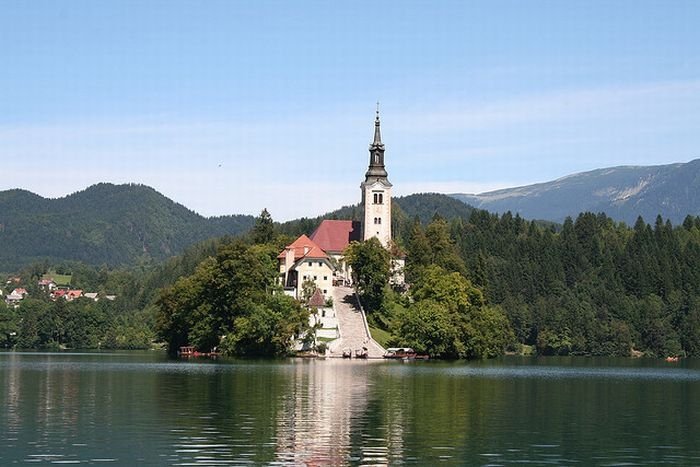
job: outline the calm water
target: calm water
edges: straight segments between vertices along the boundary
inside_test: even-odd
[[[656,465],[661,464],[700,465],[700,362],[686,361],[674,364],[657,361],[613,359],[529,359],[511,358],[480,363],[307,361],[303,360],[202,362],[173,361],[155,353],[66,354],[0,353],[0,465],[22,464],[195,465],[264,464],[289,465],[433,465],[438,463],[468,465]]]

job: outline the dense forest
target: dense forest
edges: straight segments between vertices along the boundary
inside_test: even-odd
[[[0,191],[0,272],[13,272],[33,262],[46,260],[55,263],[66,261],[79,261],[90,265],[128,266],[147,263],[157,263],[181,253],[188,246],[210,238],[244,233],[250,229],[254,220],[253,216],[226,216],[206,218],[167,198],[152,188],[142,185],[117,185],[102,183],[62,198],[48,199],[23,190]]]
[[[392,344],[413,346],[436,356],[477,358],[530,349],[545,355],[700,355],[700,238],[700,218],[689,217],[677,227],[659,217],[650,225],[640,218],[632,227],[614,221],[603,214],[584,213],[559,225],[528,221],[509,213],[497,215],[467,207],[442,195],[415,195],[397,200],[393,210],[397,248],[406,253],[408,290],[394,290],[366,275],[357,279],[373,327],[383,330]],[[300,233],[310,233],[322,218],[275,224],[261,215],[252,233],[236,239],[227,237],[196,244],[180,255],[158,265],[142,265],[124,269],[88,266],[80,263],[35,263],[21,271],[22,284],[28,284],[30,296],[17,310],[0,304],[0,345],[29,348],[146,347],[156,340],[174,346],[193,341],[211,348],[225,334],[231,354],[278,354],[288,350],[271,336],[301,334],[304,310],[273,298],[276,251]],[[51,302],[32,284],[48,270],[57,268],[73,273],[73,286],[117,295],[115,302],[80,300],[70,303]],[[238,264],[257,264],[259,278],[252,282],[237,276]],[[347,218],[360,211],[355,206],[322,217]],[[356,253],[356,258],[372,258],[377,252]],[[387,268],[385,256],[377,260]]]
[[[574,221],[568,217],[560,229],[538,225],[507,213],[501,216],[475,209],[468,219],[456,218],[449,222],[437,216],[426,228],[417,219],[401,240],[408,251],[407,275],[410,281],[420,275],[422,269],[434,265],[462,274],[483,293],[486,303],[497,306],[505,312],[517,343],[534,346],[538,353],[548,355],[629,355],[633,352],[641,352],[649,356],[700,355],[700,272],[696,267],[700,258],[700,217],[687,217],[682,225],[675,227],[658,217],[652,227],[639,218],[632,228],[613,221],[603,214],[582,213]]]

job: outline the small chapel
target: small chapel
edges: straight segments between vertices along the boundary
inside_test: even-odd
[[[370,157],[368,169],[361,185],[361,207],[363,211],[362,222],[350,220],[324,220],[310,236],[302,235],[289,245],[278,255],[280,282],[284,286],[285,293],[298,299],[302,298],[302,284],[306,281],[313,281],[326,299],[332,295],[332,288],[337,285],[348,285],[352,282],[351,270],[344,261],[343,254],[350,242],[365,240],[376,237],[386,249],[390,249],[392,245],[391,186],[385,164],[385,146],[382,142],[379,111],[377,108],[374,126],[374,136],[369,148]],[[403,283],[403,273],[404,259],[395,257],[392,261],[392,283]]]

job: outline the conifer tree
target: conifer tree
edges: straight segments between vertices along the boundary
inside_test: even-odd
[[[257,218],[256,218],[254,227],[252,231],[252,238],[254,243],[268,243],[273,240],[275,233],[274,224],[270,214],[265,207]]]

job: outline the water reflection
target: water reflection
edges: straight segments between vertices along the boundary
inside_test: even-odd
[[[169,361],[157,354],[0,354],[0,465],[19,463],[63,463],[137,465],[391,465],[402,464],[505,465],[527,463],[538,465],[655,465],[659,464],[700,465],[700,398],[700,365],[689,361],[674,367],[657,362],[570,360],[512,360],[478,363],[409,363],[326,360],[191,362]]]
[[[317,466],[346,464],[351,459],[351,447],[358,444],[356,434],[362,432],[368,404],[368,396],[374,383],[368,374],[373,362],[350,362],[342,360],[306,361],[295,365],[292,387],[284,401],[277,417],[277,449],[275,461],[284,464]],[[360,438],[360,458],[354,459],[365,465],[384,465],[388,463],[388,446],[384,439],[376,438],[367,440]]]

